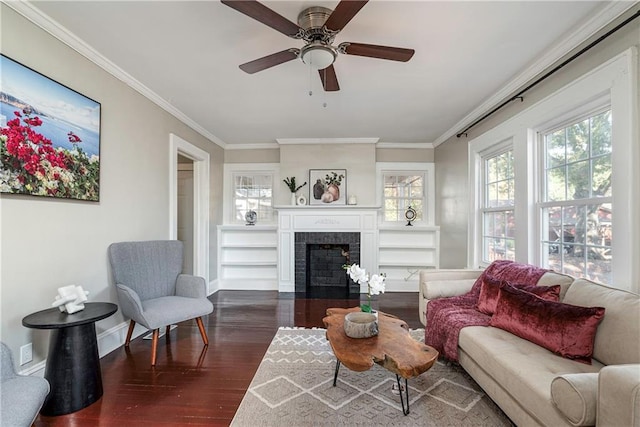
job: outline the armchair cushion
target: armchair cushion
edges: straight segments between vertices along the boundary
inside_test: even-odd
[[[156,329],[166,325],[173,324],[200,317],[208,314],[213,311],[213,305],[207,298],[193,298],[174,296],[167,296],[148,300],[143,302],[143,313],[146,324],[144,325],[150,329]]]
[[[574,426],[591,426],[596,424],[596,417],[598,393],[598,373],[578,373],[576,374],[567,374],[561,375],[553,379],[551,383],[551,393],[552,401],[555,406],[567,419]]]

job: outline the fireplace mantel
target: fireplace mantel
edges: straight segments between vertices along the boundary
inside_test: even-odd
[[[376,267],[377,261],[377,213],[381,208],[377,206],[344,205],[340,206],[295,206],[276,206],[278,217],[278,290],[282,292],[295,292],[295,280],[294,245],[296,232],[360,232],[360,264],[369,271],[373,271]],[[366,292],[365,288],[360,292]]]

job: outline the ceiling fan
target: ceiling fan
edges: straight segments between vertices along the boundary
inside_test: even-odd
[[[325,91],[339,91],[339,85],[333,64],[338,54],[354,55],[405,62],[411,59],[415,51],[411,49],[347,42],[340,43],[337,47],[332,45],[336,36],[368,1],[342,0],[333,11],[324,7],[316,6],[307,8],[299,14],[296,24],[255,0],[221,0],[222,3],[292,38],[304,40],[305,44],[302,48],[291,48],[243,64],[238,67],[247,73],[252,74],[295,59],[299,58],[306,64],[319,71],[320,77]]]

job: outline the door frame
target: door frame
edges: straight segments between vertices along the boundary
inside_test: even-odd
[[[169,164],[169,235],[172,240],[177,239],[178,203],[177,177],[178,173],[178,154],[193,160],[194,206],[194,215],[193,224],[194,234],[193,238],[194,246],[194,263],[193,270],[195,275],[205,279],[208,296],[209,292],[209,219],[210,213],[209,209],[210,181],[210,154],[174,134],[170,133],[169,143],[170,147]]]

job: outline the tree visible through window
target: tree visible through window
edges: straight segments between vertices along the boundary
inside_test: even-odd
[[[607,110],[543,135],[544,172],[541,211],[543,233],[541,237],[544,265],[549,268],[578,276],[584,276],[603,283],[610,283],[611,275],[612,212],[611,111]]]
[[[484,168],[482,214],[482,260],[488,263],[498,259],[515,260],[515,229],[514,206],[515,195],[514,180],[514,168],[513,149],[500,153],[487,156],[483,158]]]
[[[425,196],[424,185],[424,175],[420,173],[405,172],[404,174],[395,173],[384,174],[384,191],[383,195],[384,217],[384,221],[392,222],[397,221],[405,221],[405,212],[409,206],[415,209],[417,214],[415,221],[421,221],[424,219],[423,206]]]

